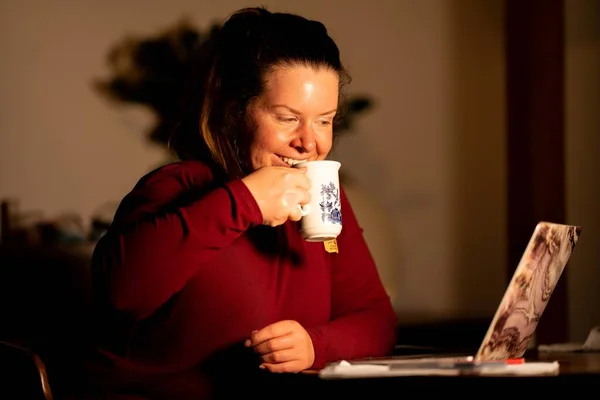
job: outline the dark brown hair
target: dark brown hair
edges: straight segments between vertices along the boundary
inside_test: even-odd
[[[273,13],[261,7],[242,9],[232,14],[211,41],[198,52],[198,61],[192,73],[196,82],[188,85],[189,95],[182,117],[170,140],[170,147],[180,159],[196,159],[209,163],[225,176],[238,177],[249,173],[244,154],[247,139],[246,111],[250,102],[263,92],[265,80],[272,69],[279,66],[304,65],[317,68],[324,67],[336,72],[340,79],[340,93],[344,85],[351,81],[342,64],[338,48],[322,23],[287,13]]]

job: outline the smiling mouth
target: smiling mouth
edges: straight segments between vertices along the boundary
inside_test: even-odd
[[[299,163],[307,161],[306,159],[302,160],[294,159],[287,157],[282,156],[278,156],[282,161],[290,166],[293,166]]]

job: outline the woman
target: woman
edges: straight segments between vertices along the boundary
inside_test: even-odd
[[[337,242],[339,252],[327,253],[322,243],[308,243],[300,237],[296,223],[301,217],[297,205],[308,203],[310,182],[302,169],[289,167],[300,160],[324,160],[331,149],[340,90],[348,80],[340,61],[338,49],[322,24],[292,14],[272,13],[261,7],[237,11],[228,19],[202,59],[209,60],[204,71],[198,70],[200,86],[195,88],[189,111],[176,130],[171,145],[182,160],[160,168],[144,176],[120,204],[111,227],[96,246],[93,263],[94,285],[100,313],[96,359],[90,364],[92,380],[108,391],[151,398],[199,398],[213,395],[245,376],[245,382],[266,383],[265,376],[316,369],[336,360],[388,354],[395,344],[396,317],[346,196],[341,197],[345,224]]]

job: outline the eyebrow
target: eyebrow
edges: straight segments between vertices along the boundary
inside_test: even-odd
[[[297,115],[301,115],[302,113],[288,106],[282,104],[278,104],[271,107],[274,108],[284,108]],[[320,114],[317,116],[323,116],[334,113],[338,111],[337,108]]]

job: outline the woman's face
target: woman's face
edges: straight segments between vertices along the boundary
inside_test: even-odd
[[[249,150],[250,164],[252,170],[267,166],[290,166],[302,160],[320,160],[325,158],[331,149],[333,136],[332,127],[338,104],[339,79],[336,72],[325,68],[317,68],[298,65],[287,67],[280,67],[273,70],[267,78],[264,91],[249,107],[248,114],[252,137]]]

